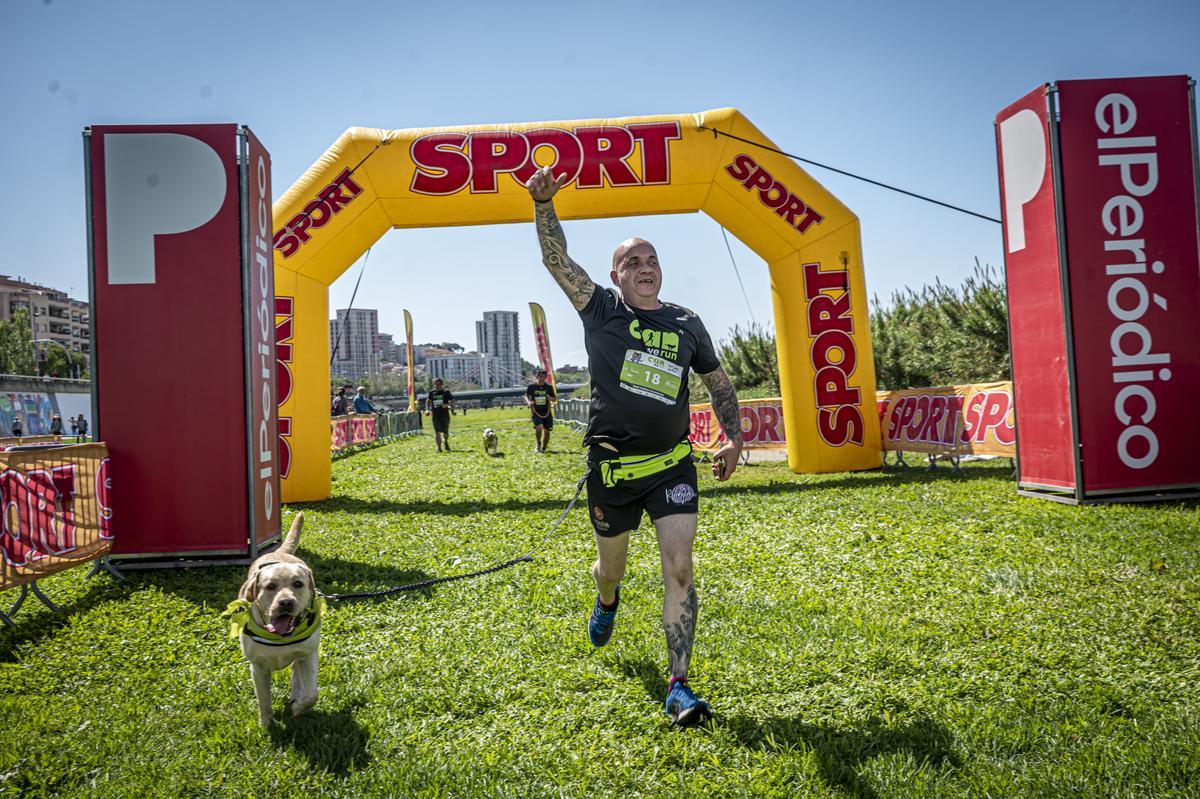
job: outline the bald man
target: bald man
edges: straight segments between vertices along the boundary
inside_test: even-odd
[[[544,263],[582,318],[591,379],[591,405],[584,443],[589,449],[588,504],[598,552],[592,571],[598,594],[587,625],[591,644],[603,647],[611,637],[621,596],[619,584],[625,573],[630,533],[638,527],[643,511],[649,514],[656,530],[664,580],[663,622],[669,669],[665,712],[680,727],[702,723],[710,714],[709,706],[688,687],[688,674],[699,603],[693,582],[692,551],[698,512],[697,476],[688,439],[690,421],[688,379],[694,368],[710,392],[714,411],[728,442],[714,456],[713,475],[727,481],[736,468],[742,445],[737,396],[715,353],[711,338],[697,314],[685,308],[658,300],[663,275],[654,245],[641,238],[626,239],[614,250],[610,278],[616,288],[599,288],[567,253],[567,245],[552,199],[567,179],[544,166],[526,184],[535,205],[535,219]]]

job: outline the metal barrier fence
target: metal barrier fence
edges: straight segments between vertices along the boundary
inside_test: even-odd
[[[418,412],[412,412],[402,411],[377,414],[377,436],[379,440],[387,440],[422,433],[422,415]]]
[[[104,443],[66,446],[21,446],[0,452],[0,469],[5,477],[0,482],[0,503],[4,511],[4,534],[0,536],[0,592],[19,587],[20,593],[11,605],[0,611],[0,623],[12,626],[11,617],[19,610],[29,591],[52,610],[58,610],[36,584],[37,580],[91,560],[106,557],[113,545],[114,537],[108,451]]]
[[[589,419],[590,399],[563,399],[556,403],[554,412],[556,421],[566,423],[581,433],[586,427]]]

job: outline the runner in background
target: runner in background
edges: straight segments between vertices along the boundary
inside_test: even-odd
[[[556,401],[556,395],[553,387],[547,383],[547,373],[545,369],[538,368],[537,373],[537,382],[527,387],[524,400],[531,412],[531,420],[534,426],[536,443],[535,452],[542,453],[547,451],[551,431],[554,423],[553,412],[553,405]]]
[[[451,411],[455,405],[455,401],[451,392],[444,388],[444,381],[439,378],[434,381],[434,387],[428,394],[426,398],[426,415],[431,416],[435,433],[435,440],[438,452],[451,451],[448,439]]]

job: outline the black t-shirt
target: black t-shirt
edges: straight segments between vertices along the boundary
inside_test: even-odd
[[[431,389],[427,396],[427,403],[433,414],[440,416],[449,416],[450,403],[453,398],[452,393],[447,389]]]
[[[688,379],[691,368],[704,375],[717,369],[720,365],[709,335],[699,317],[688,309],[667,302],[654,311],[637,309],[625,304],[616,290],[597,287],[587,306],[579,312],[583,322],[591,379],[591,405],[585,444],[610,443],[623,455],[655,454],[669,450],[688,436],[690,421]]]
[[[535,383],[526,387],[525,397],[532,402],[531,412],[535,417],[545,418],[551,414],[551,400],[556,398],[554,389],[550,384],[540,385]]]

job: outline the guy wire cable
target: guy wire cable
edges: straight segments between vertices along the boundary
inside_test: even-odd
[[[723,225],[720,227],[731,262],[749,312],[753,323],[756,324],[756,320],[750,303],[746,294],[742,280],[728,240],[726,230]]]
[[[824,164],[789,153],[776,148],[707,126],[699,126],[699,129],[711,131],[715,136],[720,135],[812,165],[918,199],[989,221],[1001,224],[1001,220],[894,186]]]
[[[362,272],[367,271],[367,260],[370,260],[372,247],[367,247],[367,252],[362,258],[362,265],[359,269],[359,280],[354,281],[354,291],[350,296],[350,305],[346,310],[346,322],[337,326],[337,337],[334,341],[334,349],[329,355],[329,366],[334,365],[334,359],[337,358],[337,348],[342,344],[342,331],[346,326],[350,324],[350,311],[354,311],[354,298],[359,295],[359,285],[362,281]]]

